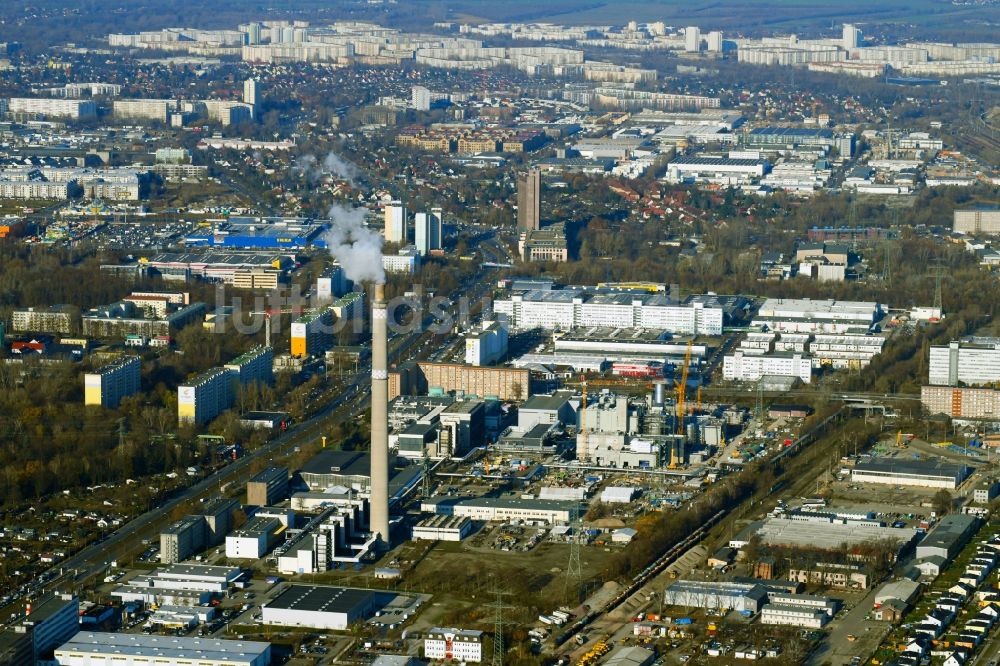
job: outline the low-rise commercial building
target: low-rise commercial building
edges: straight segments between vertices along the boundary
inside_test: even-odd
[[[262,624],[342,631],[347,629],[357,621],[369,618],[389,601],[392,595],[374,590],[320,585],[290,584],[279,595],[261,605]]]
[[[577,502],[554,500],[479,497],[479,498],[444,497],[426,499],[421,504],[421,511],[446,516],[462,516],[485,522],[509,522],[518,521],[549,524],[560,522],[569,522],[581,513],[581,505]]]
[[[664,590],[664,603],[669,605],[708,609],[727,609],[757,613],[765,602],[768,594],[766,588],[758,584],[725,582],[677,580]]]
[[[278,536],[285,528],[277,518],[263,517],[256,517],[239,529],[226,536],[226,557],[230,559],[250,559],[255,560],[264,557],[275,543]]]
[[[916,539],[917,534],[915,529],[871,526],[863,523],[844,523],[798,521],[782,518],[769,518],[754,530],[764,544],[772,546],[835,551],[843,547],[878,541],[889,541],[896,544],[901,552],[909,547]]]
[[[461,541],[473,531],[474,523],[466,516],[449,516],[438,515],[421,520],[412,529],[412,540]]]
[[[929,531],[927,535],[918,545],[916,551],[917,559],[935,556],[943,557],[947,561],[951,561],[974,534],[980,523],[979,519],[975,516],[960,514],[951,514],[944,517]]]
[[[775,603],[769,603],[763,606],[760,620],[762,624],[788,626],[821,629],[831,618],[825,612],[808,607]]]
[[[830,299],[825,300],[772,298],[764,301],[750,325],[772,331],[794,333],[828,333],[835,334],[868,332],[884,315],[881,305],[875,302],[862,302],[842,301]]]
[[[268,666],[271,662],[271,644],[265,642],[235,641],[196,637],[170,637],[125,633],[79,632],[55,650],[56,662],[62,666],[94,666],[98,664],[122,663],[128,666],[158,666],[162,664],[196,664],[200,666]]]
[[[877,459],[859,462],[851,471],[852,482],[915,486],[932,488],[955,489],[972,471],[965,465],[948,463],[941,461],[918,461],[893,458],[891,459]]]

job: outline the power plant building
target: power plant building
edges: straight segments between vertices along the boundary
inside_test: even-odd
[[[270,467],[254,475],[247,483],[247,505],[267,507],[289,498],[289,473],[287,468],[281,467]]]
[[[466,395],[503,400],[525,400],[531,393],[531,373],[527,368],[479,367],[463,364],[420,361],[416,363],[406,363],[389,372],[389,398],[395,398],[401,395],[423,395],[435,390],[444,393],[463,391]]]
[[[84,404],[112,408],[117,408],[123,398],[139,393],[140,387],[141,361],[139,357],[133,356],[125,356],[114,361],[93,372],[86,373],[84,377]]]

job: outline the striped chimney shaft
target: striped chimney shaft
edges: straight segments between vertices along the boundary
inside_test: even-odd
[[[388,424],[387,319],[387,310],[384,284],[378,282],[375,286],[375,296],[372,307],[372,332],[371,419],[371,443],[370,447],[371,459],[371,528],[385,546],[390,543],[389,524],[389,496],[388,489],[389,467]]]

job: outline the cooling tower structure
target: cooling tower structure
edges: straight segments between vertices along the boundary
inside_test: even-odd
[[[389,520],[389,497],[388,490],[389,468],[388,423],[387,310],[384,284],[377,282],[372,307],[371,327],[372,331],[371,415],[371,480],[370,521],[371,529],[378,537],[382,545],[386,546],[390,543]]]

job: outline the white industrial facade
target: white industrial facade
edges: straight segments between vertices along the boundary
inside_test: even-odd
[[[763,607],[760,620],[762,624],[779,625],[807,628],[821,628],[829,621],[829,616],[824,612],[806,607],[771,603]]]
[[[473,526],[472,521],[466,517],[436,515],[421,521],[412,528],[412,540],[419,540],[460,541],[471,533]]]
[[[293,584],[289,586],[276,597],[262,605],[262,623],[266,625],[305,627],[316,629],[345,630],[353,623],[371,616],[379,605],[380,597],[378,592],[365,589],[329,586]]]
[[[875,483],[933,488],[955,489],[970,473],[969,468],[964,465],[939,462],[935,464],[924,461],[915,461],[896,459],[885,459],[858,463],[851,471],[852,482]]]
[[[1000,381],[1000,338],[968,338],[961,341],[953,341],[946,346],[931,346],[929,357],[929,383],[933,385],[946,386],[955,386],[961,383],[972,386],[990,384]]]
[[[430,629],[424,640],[425,659],[448,660],[467,663],[478,663],[482,661],[482,632],[477,630],[469,630],[437,627]]]
[[[664,604],[709,609],[727,609],[757,613],[767,597],[767,590],[759,584],[678,580],[664,590]]]
[[[271,645],[265,642],[238,641],[203,638],[96,632],[81,632],[55,650],[55,662],[61,666],[159,666],[165,664],[189,664],[193,666],[268,666],[271,662]]]
[[[800,379],[805,383],[810,383],[813,364],[809,356],[800,354],[780,353],[772,353],[760,355],[748,355],[741,351],[737,351],[733,354],[724,356],[723,369],[723,378],[728,381],[757,381],[766,376],[792,377]]]
[[[827,333],[838,334],[867,331],[881,318],[883,313],[880,304],[873,302],[857,302],[851,301],[800,299],[767,299],[761,306],[752,322],[753,326],[765,327],[772,331],[795,333]]]
[[[580,327],[640,328],[660,329],[674,333],[697,335],[722,335],[724,312],[722,306],[699,300],[680,304],[663,294],[592,293],[578,291],[537,291],[511,295],[509,299],[498,299],[493,303],[494,314],[505,315],[511,328],[519,330],[538,328],[554,330],[567,330]]]
[[[276,518],[260,517],[253,520],[242,528],[226,536],[226,557],[230,559],[258,559],[262,557],[268,552],[276,534],[282,530],[281,522]]]
[[[439,498],[423,501],[421,505],[422,512],[451,516],[462,516],[485,522],[522,520],[520,521],[549,523],[562,522],[569,522],[575,513],[580,511],[580,503],[555,500],[535,500],[481,497],[483,498]]]

